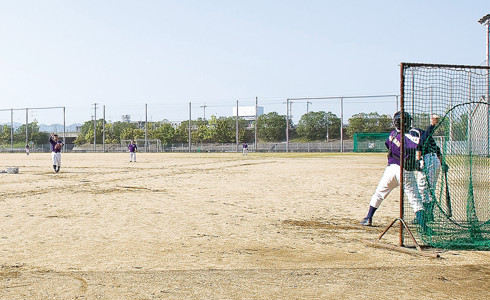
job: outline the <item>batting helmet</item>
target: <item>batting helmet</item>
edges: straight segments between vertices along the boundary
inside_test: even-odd
[[[401,129],[401,111],[399,111],[394,115],[393,119],[393,123],[395,127],[399,130]],[[412,120],[410,114],[406,112],[404,112],[404,129],[407,130],[411,128],[411,122]]]

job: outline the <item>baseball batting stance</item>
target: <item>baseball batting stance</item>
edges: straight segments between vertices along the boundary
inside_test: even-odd
[[[405,130],[404,140],[405,149],[403,158],[405,171],[404,190],[411,206],[416,215],[417,220],[424,230],[426,229],[425,216],[421,198],[416,179],[416,174],[420,167],[422,159],[421,154],[421,140],[423,131],[416,128],[411,128],[411,115],[405,112],[404,117],[405,122],[403,126]],[[383,200],[387,197],[392,190],[399,186],[400,182],[400,159],[401,134],[400,130],[401,126],[401,112],[397,112],[394,116],[393,123],[396,128],[391,133],[385,144],[388,150],[388,164],[372,198],[371,198],[369,210],[367,216],[361,221],[361,225],[367,226],[371,226],[374,213],[378,208]]]
[[[62,147],[64,143],[58,139],[58,135],[56,133],[52,133],[50,137],[49,141],[51,145],[51,149],[53,168],[56,174],[60,171],[61,163],[61,153]]]

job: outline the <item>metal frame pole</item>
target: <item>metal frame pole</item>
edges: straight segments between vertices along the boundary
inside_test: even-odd
[[[11,108],[11,129],[10,127],[11,131],[11,150],[13,150],[14,135],[13,126],[13,108]]]
[[[404,63],[401,63],[400,68],[400,104],[401,118],[400,135],[401,139],[400,152],[400,195],[399,193],[400,201],[400,207],[399,205],[400,213],[400,220],[404,220],[404,171],[403,173],[404,167],[404,158],[405,154],[404,147],[404,130],[405,130],[404,126],[405,118],[404,114],[405,110],[404,103],[404,94],[405,90],[404,85],[405,80],[404,69]],[[400,222],[399,237],[399,246],[403,246],[403,239],[404,229],[403,222]]]
[[[342,154],[344,149],[343,132],[343,123],[344,125],[343,118],[343,97],[340,97],[341,114],[340,135],[340,139],[341,143],[340,147],[340,151]]]
[[[189,119],[188,130],[189,128],[188,139],[189,144],[188,147],[189,152],[190,154],[192,149],[191,144],[191,129],[192,131],[191,122],[191,102],[189,102]]]
[[[103,120],[102,127],[103,125],[102,132],[103,138],[102,136],[103,142],[102,140],[103,146],[103,153],[107,152],[106,151],[105,146],[105,122],[106,124],[105,117],[106,119],[105,112],[105,105],[103,105]]]
[[[236,151],[238,154],[239,150],[239,102],[237,99],[236,104],[236,137]]]
[[[96,152],[96,125],[97,121],[96,116],[97,107],[97,103],[94,103],[94,152]]]
[[[63,151],[66,151],[66,109],[67,108],[63,107]]]
[[[147,105],[145,102],[145,129],[144,127],[145,131],[145,153],[149,152],[148,151],[148,145],[147,130],[147,126],[148,128],[147,123],[148,123],[147,118],[148,120],[147,115]]]
[[[487,67],[490,67],[490,20],[487,20],[486,27],[487,27],[486,44],[486,62]],[[487,105],[487,156],[490,156],[490,105]],[[487,103],[490,104],[490,69],[487,69],[487,78],[486,89],[487,87],[486,97]]]
[[[26,110],[26,127],[25,132],[26,142],[26,146],[28,143],[28,108],[24,109]]]
[[[258,97],[256,97],[255,106],[255,116],[254,133],[254,152],[257,152],[257,137],[258,127],[257,129],[258,121]]]
[[[286,153],[290,152],[289,151],[289,116],[290,118],[289,109],[289,97],[286,102],[287,107],[286,122]]]

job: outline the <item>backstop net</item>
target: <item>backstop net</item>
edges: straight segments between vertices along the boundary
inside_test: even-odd
[[[423,208],[423,213],[415,214],[413,206],[405,191],[404,200],[404,219],[411,230],[417,232],[418,240],[432,247],[451,249],[490,249],[490,170],[489,101],[489,68],[480,66],[464,66],[419,64],[403,63],[401,69],[402,108],[412,116],[412,127],[428,130],[432,113],[440,116],[440,120],[433,130],[428,132],[428,138],[423,140],[422,155],[424,159],[424,167],[419,171],[404,171],[404,183],[417,184],[418,198]],[[406,230],[402,233],[404,241],[410,241]]]
[[[386,149],[385,143],[391,133],[357,133],[353,135],[353,152],[386,152],[387,148]]]

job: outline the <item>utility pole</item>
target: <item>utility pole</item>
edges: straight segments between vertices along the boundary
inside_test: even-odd
[[[97,121],[96,116],[97,107],[97,103],[94,103],[94,152],[96,152],[96,125]]]
[[[206,111],[205,113],[207,105],[203,104],[205,105],[200,106],[200,108],[203,108],[203,120],[206,120]]]
[[[311,104],[313,103],[308,101],[306,102],[307,106],[307,115],[309,112],[309,104]]]

